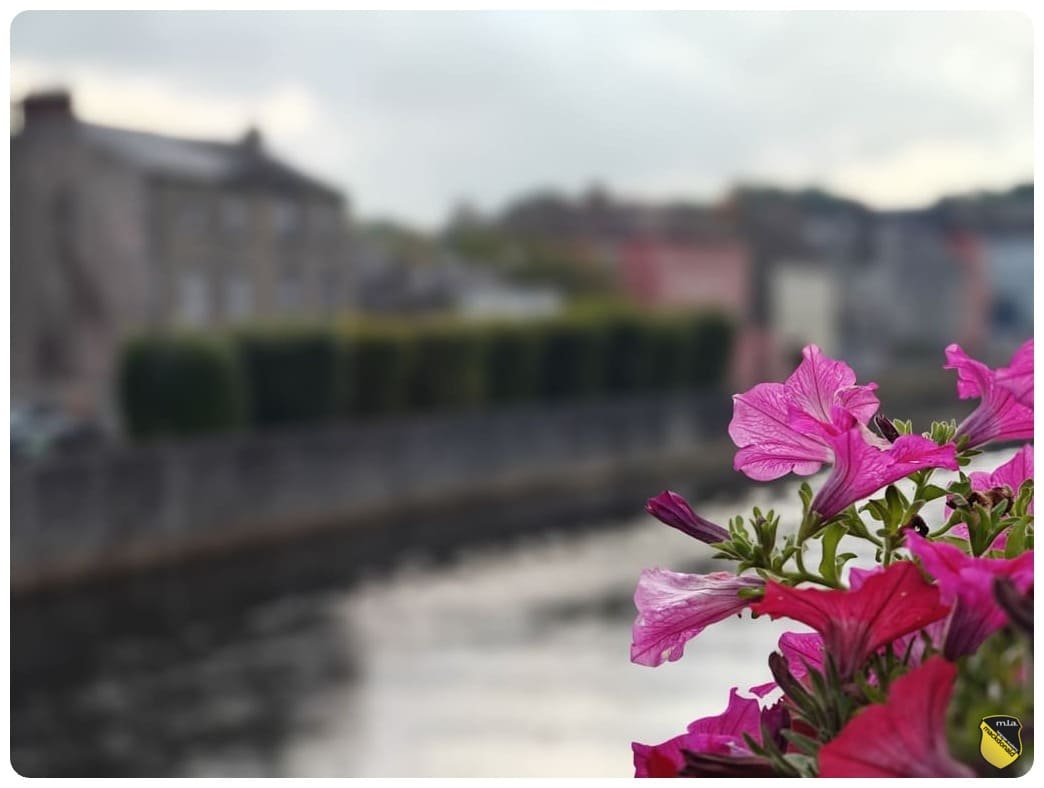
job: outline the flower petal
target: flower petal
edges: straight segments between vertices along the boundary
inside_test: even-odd
[[[956,673],[955,666],[936,655],[916,669],[896,680],[891,686],[886,703],[868,706],[856,714],[835,738],[819,750],[819,773],[821,777],[973,777],[973,771],[953,758],[946,744],[946,714]]]
[[[999,369],[996,376],[997,384],[1009,390],[1019,403],[1030,408],[1033,408],[1033,339],[1031,338],[1016,350],[1008,367]]]
[[[827,520],[852,504],[874,493],[883,487],[923,468],[945,468],[957,471],[956,450],[953,444],[941,446],[927,438],[917,435],[903,435],[885,450],[869,444],[858,427],[854,427],[828,439],[835,456],[834,468],[812,502],[811,508]]]
[[[991,441],[1030,439],[1033,435],[1033,414],[1032,401],[1022,401],[1015,395],[1023,389],[1018,382],[1025,371],[1024,351],[1020,348],[1007,370],[1016,369],[1016,386],[999,385],[998,376],[1002,370],[994,371],[981,362],[970,358],[959,345],[953,344],[946,348],[947,363],[943,368],[956,370],[958,374],[957,393],[961,398],[980,397],[982,402],[958,427],[956,435],[967,437],[969,447],[975,447]]]
[[[823,590],[808,588],[799,589],[768,581],[763,599],[752,605],[752,611],[759,615],[766,614],[774,618],[785,617],[807,624],[822,636],[824,652],[836,660],[839,673],[848,678],[871,653],[907,633],[920,629],[949,613],[949,608],[939,603],[939,590],[924,581],[915,565],[909,561],[902,561],[866,578],[857,590]]]
[[[639,612],[632,629],[631,662],[655,667],[666,661],[675,661],[682,656],[685,643],[710,625],[742,611],[751,602],[738,596],[739,590],[763,587],[764,583],[760,578],[736,576],[728,572],[716,572],[704,575],[677,573],[656,568],[642,571],[633,599]]]
[[[914,533],[908,533],[905,542],[908,549],[920,560],[926,571],[934,577],[940,590],[943,603],[952,606],[943,643],[943,652],[950,660],[972,653],[992,634],[1005,625],[1007,617],[995,598],[993,586],[996,577],[1005,576],[1011,578],[1017,590],[1024,593],[1033,585],[1033,550],[1028,551],[1013,559],[996,559],[970,556],[954,545],[942,542],[930,541]]]
[[[841,404],[862,423],[866,423],[877,410],[879,403],[873,393],[876,383],[869,386],[855,386],[856,378],[855,372],[844,362],[825,357],[817,345],[808,345],[802,351],[803,360],[784,384],[792,404],[822,422],[831,422],[834,404]]]
[[[762,722],[775,735],[783,724],[785,716],[779,704],[762,710],[757,700],[739,697],[738,687],[731,688],[728,706],[721,714],[696,720],[690,723],[685,733],[656,745],[648,745],[632,742],[636,777],[677,777],[685,765],[684,750],[692,753],[728,756],[741,756],[751,754],[743,735],[748,734],[760,744],[762,737]]]
[[[826,444],[792,428],[789,423],[789,399],[783,385],[778,383],[761,383],[741,395],[734,395],[734,415],[728,427],[729,435],[740,450],[735,457],[734,468],[755,480],[767,481],[779,478],[791,472],[801,475],[810,475],[832,460],[831,451]]]

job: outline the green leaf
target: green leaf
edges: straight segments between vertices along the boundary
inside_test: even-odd
[[[836,575],[839,579],[845,563],[850,560],[857,557],[857,553],[843,553],[837,557],[835,564],[836,566]]]
[[[1007,540],[1005,548],[1005,558],[1013,558],[1018,556],[1026,551],[1027,531],[1030,521],[1026,520],[1022,520],[1011,528],[1008,532]]]
[[[925,502],[929,502],[944,496],[947,494],[946,489],[937,485],[930,484],[923,487],[920,494],[919,499]]]
[[[802,482],[799,488],[799,496],[803,504],[802,513],[803,517],[807,515],[810,508],[813,497],[813,492],[811,486],[806,482]]]
[[[906,498],[895,485],[890,485],[886,488],[885,497],[889,510],[893,517],[893,522],[898,520],[909,504]]]
[[[888,509],[884,502],[877,499],[866,502],[868,503],[862,508],[869,513],[872,518],[882,523],[887,521],[889,514]]]
[[[822,744],[818,741],[797,732],[791,729],[782,729],[781,734],[801,752],[809,756],[814,757],[817,755]]]
[[[822,530],[822,556],[819,568],[820,575],[832,584],[838,584],[838,568],[836,562],[836,554],[838,543],[848,530],[842,522],[835,522]]]

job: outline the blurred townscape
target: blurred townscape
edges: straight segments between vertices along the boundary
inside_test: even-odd
[[[915,206],[889,207],[815,183],[797,186],[772,176],[731,178],[709,194],[663,198],[615,186],[612,159],[584,185],[520,186],[499,208],[465,198],[447,206],[439,226],[362,214],[367,195],[348,179],[301,164],[258,123],[227,137],[192,136],[151,123],[120,125],[85,113],[72,76],[11,92],[12,765],[30,776],[230,775],[471,776],[629,774],[629,737],[665,735],[688,722],[693,703],[678,707],[678,680],[713,714],[718,691],[700,695],[701,665],[660,677],[626,664],[633,579],[642,565],[695,566],[699,556],[640,516],[644,500],[667,486],[706,501],[721,522],[739,509],[718,495],[773,497],[775,488],[752,492],[735,477],[726,429],[733,393],[787,375],[808,342],[879,383],[884,411],[917,419],[958,417],[967,410],[942,367],[944,346],[957,341],[973,356],[997,366],[1033,332],[1033,181],[943,191]],[[729,649],[705,655],[727,689],[731,664],[752,650],[738,633]],[[53,21],[75,32],[76,16]]]
[[[919,209],[882,211],[819,189],[788,190],[767,185],[736,186],[713,201],[658,203],[620,197],[596,185],[577,195],[548,192],[520,196],[494,215],[460,204],[440,232],[426,233],[389,222],[366,223],[353,219],[348,195],[267,152],[262,129],[246,129],[238,140],[198,140],[100,125],[77,118],[69,91],[27,94],[20,102],[22,124],[12,138],[12,393],[22,424],[39,424],[42,441],[49,419],[82,419],[83,429],[120,430],[114,374],[122,343],[144,330],[216,331],[254,321],[329,319],[348,313],[404,317],[451,314],[467,318],[531,319],[556,315],[580,299],[611,299],[649,309],[712,309],[725,315],[738,331],[727,363],[732,382],[740,386],[783,375],[794,355],[810,340],[872,375],[896,360],[938,359],[940,348],[955,340],[979,355],[1000,358],[1032,331],[1033,184],[1024,182],[1006,191],[949,195]],[[925,292],[939,307],[925,321]]]

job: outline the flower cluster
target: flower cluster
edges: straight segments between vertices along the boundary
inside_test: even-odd
[[[749,686],[745,697],[736,686],[722,715],[695,720],[685,732],[658,745],[632,744],[636,776],[889,776],[922,777],[971,776],[992,769],[973,757],[979,731],[954,731],[953,721],[971,713],[954,700],[964,688],[989,686],[987,695],[1017,705],[1030,697],[1033,563],[1033,448],[1028,443],[992,472],[962,471],[987,443],[1032,440],[1033,410],[1033,343],[1030,339],[1017,350],[1008,367],[992,370],[953,344],[946,349],[946,368],[957,371],[957,396],[980,401],[963,422],[934,422],[929,431],[916,435],[909,422],[893,421],[880,414],[875,384],[858,385],[852,368],[809,345],[794,373],[782,383],[762,383],[735,397],[729,433],[737,447],[734,469],[759,482],[814,474],[830,466],[818,490],[801,483],[801,521],[781,526],[779,515],[754,508],[752,518],[735,517],[726,528],[699,516],[682,496],[667,490],[646,503],[649,514],[714,549],[713,558],[732,562],[732,569],[694,575],[657,568],[642,570],[636,591],[631,660],[650,667],[682,658],[687,643],[715,623],[742,612],[800,623],[807,629],[784,633],[767,663],[769,681]],[[877,559],[871,567],[848,565],[859,553],[839,551],[843,539],[861,540]],[[949,484],[931,483],[937,470],[956,472]],[[929,515],[925,504],[940,499],[939,514]]]

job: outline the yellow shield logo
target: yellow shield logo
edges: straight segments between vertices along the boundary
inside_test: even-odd
[[[1003,769],[1015,761],[1022,754],[1022,743],[1020,734],[1022,726],[1018,719],[1009,715],[992,715],[983,718],[980,724],[981,735],[980,744],[980,752],[985,761],[999,769]]]

